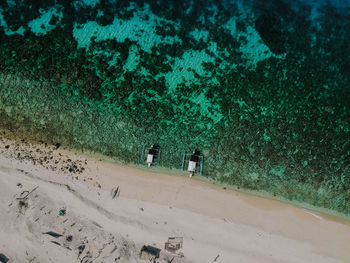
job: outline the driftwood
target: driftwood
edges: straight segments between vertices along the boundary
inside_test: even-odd
[[[62,235],[52,231],[47,232],[43,233],[44,234],[50,235],[51,236],[55,238],[61,237]]]
[[[119,185],[116,189],[112,189],[112,199],[116,198],[114,197],[119,197],[120,193]]]
[[[59,246],[61,246],[61,244],[55,241],[50,241],[50,242]]]
[[[27,192],[28,193],[24,196],[22,196],[15,199],[20,200],[21,200],[25,199],[39,187],[40,186],[37,186],[30,191],[31,192],[27,191],[24,191],[20,194],[22,195]]]

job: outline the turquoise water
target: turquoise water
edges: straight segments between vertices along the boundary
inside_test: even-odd
[[[348,213],[350,196],[350,113],[350,49],[348,44],[350,32],[350,4],[345,1],[179,1],[175,4],[171,1],[68,1],[64,0],[32,1],[13,1],[0,2],[0,126],[22,132],[30,132],[72,148],[86,149],[105,154],[129,163],[138,161],[143,145],[158,143],[163,148],[161,163],[164,167],[180,168],[183,153],[199,148],[205,157],[204,175],[222,182],[257,190],[262,190],[294,200],[298,200]]]

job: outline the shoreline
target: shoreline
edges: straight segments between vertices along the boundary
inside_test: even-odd
[[[350,225],[350,216],[340,212],[322,207],[314,206],[305,202],[294,201],[278,196],[274,196],[268,192],[260,190],[253,190],[242,188],[236,186],[223,183],[214,180],[208,177],[195,175],[192,179],[201,183],[209,187],[213,187],[216,189],[236,192],[243,195],[274,201],[297,208],[303,209],[312,213],[316,213],[335,221]],[[164,174],[169,176],[184,177],[188,177],[188,171],[181,172],[180,169],[173,169],[161,166],[148,168],[146,165],[128,163],[124,163],[116,158],[107,156],[86,150],[84,151],[62,147],[60,150],[65,153],[69,154],[80,155],[94,159],[121,168],[130,168],[145,172],[156,174]]]
[[[42,183],[41,191],[47,191],[46,195],[52,192],[62,192],[54,186],[47,185],[49,178],[56,185],[68,185],[78,195],[70,197],[65,195],[56,201],[52,200],[53,204],[65,200],[68,209],[80,214],[79,218],[89,218],[103,227],[104,231],[111,231],[118,225],[118,235],[131,239],[136,245],[136,251],[141,244],[151,240],[157,246],[161,248],[166,236],[177,235],[184,236],[185,245],[183,252],[191,262],[202,262],[211,257],[215,258],[215,251],[221,255],[221,262],[229,263],[234,259],[247,259],[240,262],[279,262],[287,258],[293,262],[345,262],[350,258],[345,247],[350,241],[350,222],[311,212],[305,209],[281,202],[234,190],[215,184],[208,183],[204,178],[179,176],[176,170],[166,174],[163,169],[149,170],[142,167],[133,167],[109,162],[90,153],[79,153],[60,148],[56,149],[52,146],[26,145],[22,143],[5,141],[11,146],[0,154],[1,163],[13,169],[18,178],[26,170],[35,177],[25,179]],[[120,197],[115,201],[109,199],[110,190],[118,186],[121,191]],[[33,159],[26,159],[18,160],[10,155],[17,152],[32,154]],[[2,137],[0,149],[4,149],[4,141]],[[39,164],[43,159],[49,160],[42,165]],[[70,171],[70,167],[77,166],[75,171]],[[265,250],[266,246],[270,247],[271,253]],[[2,172],[6,172],[5,167],[0,167]],[[79,205],[82,200],[86,201]],[[56,165],[51,169],[51,165]],[[108,222],[113,218],[113,222]],[[267,258],[271,254],[272,258]],[[264,259],[260,260],[261,255]]]
[[[201,177],[197,175],[192,178],[192,180],[196,180],[209,186],[215,186],[216,188],[239,193],[243,195],[252,196],[269,200],[275,201],[298,208],[303,209],[311,213],[316,213],[335,221],[345,224],[350,224],[350,216],[340,212],[322,207],[312,205],[306,202],[294,201],[279,196],[275,196],[268,192],[261,190],[253,190],[242,188],[236,186],[223,183],[214,180],[208,177],[202,176]],[[180,169],[173,169],[161,166],[148,168],[146,165],[135,164],[131,163],[126,163],[116,158],[87,150],[82,150],[71,148],[64,146],[60,146],[58,151],[69,155],[72,154],[76,156],[81,156],[85,158],[91,158],[97,161],[105,162],[120,167],[131,168],[146,172],[150,172],[156,174],[164,174],[172,176],[186,177],[187,171],[181,172]],[[42,146],[36,137],[31,135],[16,132],[12,138],[7,134],[1,134],[0,139],[6,139],[13,143],[18,143],[26,145],[30,144],[30,147]],[[49,140],[41,140],[42,144],[49,145],[54,143]],[[0,127],[0,132],[11,133],[11,132]],[[23,143],[20,138],[26,138]]]

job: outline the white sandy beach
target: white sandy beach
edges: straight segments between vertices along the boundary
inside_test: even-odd
[[[10,262],[147,262],[139,259],[139,251],[143,245],[150,245],[162,249],[159,262],[215,262],[225,263],[240,262],[318,262],[350,262],[350,222],[316,213],[284,203],[245,194],[181,176],[170,175],[117,165],[48,146],[30,146],[1,138],[0,149],[1,216],[0,221],[0,253],[6,256]],[[183,247],[180,251],[185,257],[180,257],[164,251],[164,244],[170,236],[183,236]],[[18,198],[23,191],[33,189],[38,186],[20,205]],[[111,190],[119,185],[120,195],[112,201]],[[42,234],[50,231],[63,235],[56,238],[48,234]],[[60,217],[59,212],[62,208],[66,209],[66,214]]]

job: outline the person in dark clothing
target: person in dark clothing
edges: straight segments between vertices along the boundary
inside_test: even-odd
[[[190,157],[190,161],[196,162],[198,165],[200,161],[200,151],[196,149]]]
[[[192,177],[196,170],[196,166],[200,164],[200,151],[196,149],[190,157],[188,168],[188,170],[190,173],[190,178]]]
[[[154,156],[156,156],[158,151],[157,146],[156,145],[152,145],[149,150],[149,153],[147,154],[150,154]]]
[[[151,145],[151,146],[148,153],[147,158],[147,162],[149,168],[154,162],[154,158],[158,155],[159,148],[161,148],[157,145]]]

